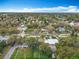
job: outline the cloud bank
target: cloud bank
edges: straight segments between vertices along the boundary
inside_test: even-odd
[[[79,13],[79,8],[76,6],[70,6],[66,7],[62,6],[56,6],[58,7],[45,8],[29,8],[17,9],[0,9],[0,12],[72,12]]]

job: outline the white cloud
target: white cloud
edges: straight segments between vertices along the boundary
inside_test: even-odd
[[[46,8],[30,8],[18,9],[20,10],[16,9],[4,9],[0,10],[0,12],[79,12],[79,8],[76,6],[70,6],[66,7],[62,6],[56,6],[58,7]]]

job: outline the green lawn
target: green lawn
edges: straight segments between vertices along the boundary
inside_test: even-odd
[[[32,57],[32,50],[29,48],[17,48],[14,52],[11,58],[9,59],[49,59],[51,58],[47,58],[49,57],[43,54],[42,55],[38,53],[40,52],[36,51],[34,53],[34,57]]]

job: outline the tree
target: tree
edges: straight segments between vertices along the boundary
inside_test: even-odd
[[[9,33],[12,34],[16,34],[20,33],[19,29],[18,31],[16,27],[10,27],[9,29]]]
[[[69,36],[67,37],[59,38],[59,44],[57,45],[57,49],[56,56],[57,54],[57,59],[78,59],[79,56],[78,55],[79,53],[77,53],[79,48],[78,44],[79,45],[78,41],[79,43],[79,40],[77,36]],[[73,57],[78,56],[75,58]]]
[[[40,43],[39,50],[41,53],[42,54],[47,55],[49,58],[53,57],[50,55],[52,55],[52,51],[48,44],[42,43],[41,45]]]
[[[57,47],[56,56],[57,59],[73,59],[71,57],[73,56],[76,51],[75,50],[73,47],[65,46],[58,45]]]
[[[6,42],[4,41],[0,41],[0,52],[1,54],[6,44]]]
[[[8,33],[8,29],[6,28],[1,27],[0,30],[0,35],[6,35]]]
[[[28,47],[32,49],[32,57],[34,57],[34,50],[38,49],[39,43],[37,38],[31,37],[26,40],[26,45],[27,43]]]
[[[7,44],[14,45],[14,42],[16,42],[17,36],[15,35],[10,35],[9,40],[8,38]]]

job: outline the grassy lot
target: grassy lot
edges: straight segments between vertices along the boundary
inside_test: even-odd
[[[11,58],[10,59],[51,59],[47,57],[49,56],[47,56],[42,54],[42,55],[38,53],[40,52],[36,51],[34,53],[34,58],[32,56],[32,50],[29,48],[17,48],[14,52]]]

